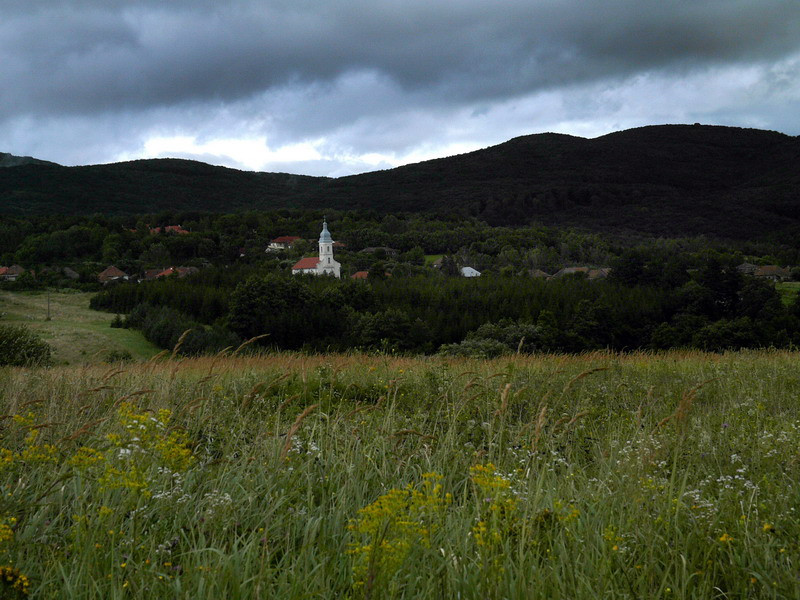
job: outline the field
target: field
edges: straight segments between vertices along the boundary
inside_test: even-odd
[[[750,352],[713,355],[694,353],[520,357],[491,361],[292,354],[155,361],[124,365],[1,371],[0,513],[0,597],[71,598],[798,598],[800,435],[798,353]]]
[[[58,364],[80,364],[103,361],[126,352],[134,359],[147,359],[158,353],[160,349],[145,340],[139,331],[109,327],[114,315],[89,309],[89,299],[94,294],[66,291],[49,293],[49,321],[48,316],[48,294],[44,292],[16,292],[0,291],[0,324],[25,326],[36,333],[52,347],[54,361]]]
[[[781,296],[782,303],[787,306],[792,304],[800,291],[800,282],[781,282],[776,284],[776,288]]]

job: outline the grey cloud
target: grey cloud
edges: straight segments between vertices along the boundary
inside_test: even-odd
[[[424,89],[426,101],[446,104],[501,97],[610,76],[624,76],[638,70],[688,66],[709,62],[766,60],[800,47],[800,4],[776,0],[633,3],[617,0],[477,2],[376,1],[288,2],[240,1],[217,3],[176,0],[168,2],[61,2],[55,0],[24,10],[18,6],[0,25],[0,52],[12,58],[0,70],[3,110],[36,114],[84,113],[198,102],[229,102],[286,86],[331,82],[348,73],[371,70],[389,78],[409,93]]]
[[[217,138],[265,138],[271,150],[302,141],[322,140],[320,160],[271,164],[268,169],[335,175],[378,167],[358,157],[370,152],[397,158],[438,146],[485,146],[517,135],[562,127],[578,135],[651,122],[729,119],[727,123],[796,131],[800,71],[800,2],[783,0],[654,0],[636,3],[625,0],[403,0],[13,0],[0,0],[0,149],[70,164],[107,161],[141,153],[147,138],[190,134],[200,142]],[[233,157],[202,155],[208,161],[241,168]]]

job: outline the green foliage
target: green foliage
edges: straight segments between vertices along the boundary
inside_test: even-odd
[[[492,225],[524,225],[534,221],[552,226],[573,227],[600,232],[634,232],[656,237],[705,235],[746,240],[756,237],[795,235],[799,222],[795,190],[798,139],[774,132],[724,127],[667,125],[633,129],[591,139],[554,134],[523,136],[493,147],[461,155],[388,170],[335,179],[284,174],[244,172],[185,160],[165,159],[68,168],[50,165],[25,165],[0,170],[0,208],[8,215],[63,214],[137,214],[162,211],[247,211],[304,208],[373,211],[380,227],[364,246],[384,246],[386,237],[414,237],[414,227],[396,215],[401,212],[434,212],[461,217],[472,216]],[[405,252],[417,243],[431,253],[435,252],[418,241],[400,248]]]
[[[22,326],[14,326],[0,325],[0,366],[37,366],[46,365],[51,362],[51,349],[46,343],[28,329]]]
[[[215,353],[225,348],[238,346],[241,340],[232,332],[217,326],[205,326],[193,320],[176,310],[166,307],[157,307],[147,304],[138,304],[131,312],[125,320],[125,326],[141,330],[147,340],[160,347],[170,349],[176,348],[180,340],[179,352],[183,355],[190,356],[201,354]]]
[[[475,358],[493,358],[518,351],[526,353],[532,353],[541,349],[539,328],[533,323],[507,320],[502,320],[498,323],[485,323],[476,330],[468,333],[465,339],[458,344],[445,344],[439,349],[440,353],[453,356],[465,356]]]
[[[796,512],[800,421],[796,352],[765,351],[710,355],[698,352],[521,356],[489,361],[381,356],[282,354],[155,361],[149,365],[5,371],[0,388],[7,405],[0,433],[0,562],[5,596],[15,583],[32,598],[372,598],[550,599],[555,598],[796,598],[800,590],[794,567],[800,558]]]

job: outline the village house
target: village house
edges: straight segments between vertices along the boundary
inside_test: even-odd
[[[183,229],[181,225],[169,225],[162,227],[149,228],[149,233],[152,234],[171,233],[183,235],[191,233],[184,229]]]
[[[600,268],[594,269],[584,266],[580,266],[578,267],[567,267],[561,269],[551,276],[551,278],[558,278],[570,275],[576,275],[583,274],[590,280],[605,279],[610,274],[611,268]]]
[[[399,255],[399,251],[396,249],[384,246],[379,247],[367,247],[359,251],[359,253],[367,253],[376,254],[383,257],[388,258],[395,258]]]
[[[149,269],[144,271],[144,277],[140,281],[144,280],[148,281],[163,277],[168,277],[176,274],[180,278],[186,277],[188,275],[194,274],[199,272],[198,267],[171,267],[163,268]]]
[[[469,278],[474,277],[478,277],[482,274],[474,268],[467,266],[460,268],[460,272],[461,276]]]
[[[265,252],[272,252],[284,250],[291,248],[297,241],[302,239],[298,236],[281,236],[272,240]]]
[[[111,265],[98,274],[98,281],[105,285],[111,282],[121,281],[125,281],[129,278],[128,274],[115,266]]]
[[[764,265],[756,268],[752,273],[754,277],[766,279],[777,282],[782,281],[788,281],[791,277],[791,273],[789,269],[774,265]]]
[[[331,275],[340,279],[340,271],[341,267],[340,263],[334,260],[333,253],[333,249],[334,243],[328,230],[326,221],[324,220],[322,229],[319,240],[319,256],[303,258],[292,267],[292,275],[300,274]]]
[[[21,275],[25,273],[25,269],[18,265],[13,265],[10,267],[0,267],[0,279],[7,281],[14,281]]]
[[[527,274],[531,277],[536,278],[549,279],[550,275],[542,270],[540,269],[529,269]]]

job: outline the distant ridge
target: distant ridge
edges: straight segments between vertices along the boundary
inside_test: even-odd
[[[0,152],[0,167],[14,167],[31,164],[46,165],[54,165],[59,166],[55,163],[41,160],[28,156],[17,156],[7,153]]]
[[[668,237],[702,235],[743,239],[792,234],[800,229],[800,138],[770,131],[703,125],[657,125],[622,131],[591,139],[551,133],[522,136],[482,150],[381,171],[333,179],[276,173],[252,173],[178,159],[143,160],[117,164],[78,167],[32,164],[0,170],[0,211],[9,214],[149,213],[167,210],[190,210],[224,212],[298,207],[367,210],[383,213],[432,211],[439,213],[474,216],[493,224],[541,224],[574,227],[601,232],[619,232]]]

